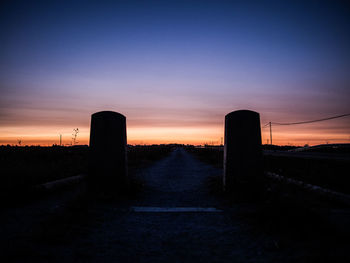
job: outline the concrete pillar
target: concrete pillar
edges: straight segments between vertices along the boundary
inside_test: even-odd
[[[228,192],[239,192],[246,191],[250,194],[258,189],[262,185],[259,185],[262,179],[262,158],[261,139],[260,120],[259,113],[247,110],[239,110],[230,113],[225,116],[225,134],[224,157],[224,189]]]
[[[91,118],[90,139],[90,149],[89,172],[89,176],[91,184],[95,184],[104,188],[122,188],[128,183],[127,176],[126,147],[127,142],[126,131],[126,117],[119,113],[110,111],[103,111],[92,114]]]

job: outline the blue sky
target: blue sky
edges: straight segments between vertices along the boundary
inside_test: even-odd
[[[224,115],[233,110],[245,108],[260,112],[262,121],[295,121],[312,119],[350,112],[349,70],[350,62],[349,5],[344,1],[126,1],[72,1],[9,1],[1,7],[0,30],[1,43],[0,56],[0,138],[3,143],[22,136],[29,141],[52,141],[60,132],[69,134],[76,125],[82,130],[82,140],[87,140],[89,129],[90,114],[100,110],[114,110],[127,115],[129,139],[135,141],[155,142],[161,136],[161,142],[193,142],[199,136],[204,141],[218,141],[222,136]],[[280,130],[281,142],[286,140],[304,142],[317,130],[318,135],[310,141],[349,140],[349,119],[342,119],[329,125],[301,127],[295,130]]]

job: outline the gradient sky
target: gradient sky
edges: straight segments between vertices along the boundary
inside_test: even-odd
[[[124,1],[5,1],[0,8],[0,144],[15,144],[19,138],[23,144],[47,144],[58,143],[59,134],[63,134],[64,144],[70,143],[73,129],[79,127],[78,142],[88,144],[90,114],[102,110],[114,110],[127,116],[128,143],[218,143],[224,132],[224,115],[237,109],[250,109],[260,112],[262,125],[269,121],[290,122],[317,119],[350,112],[350,5],[344,1]],[[350,117],[306,125],[272,127],[274,144],[292,144],[296,145],[343,142],[350,142]],[[263,143],[268,142],[268,129],[262,129]]]

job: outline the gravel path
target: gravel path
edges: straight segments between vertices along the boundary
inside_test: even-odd
[[[209,194],[205,182],[208,177],[223,172],[197,160],[183,149],[179,147],[167,157],[159,161],[138,175],[146,182],[146,190],[140,198],[121,205],[109,204],[97,208],[97,212],[100,216],[97,224],[85,235],[60,246],[42,245],[39,257],[33,257],[33,262],[46,261],[55,262],[188,262],[301,262],[302,254],[287,248],[282,250],[277,247],[273,238],[251,232],[249,226],[240,221],[235,215],[235,207],[225,207],[220,200]],[[157,207],[161,208],[188,207],[211,207],[221,209],[223,212],[183,212],[175,213],[153,212],[135,212],[128,208],[135,207]]]

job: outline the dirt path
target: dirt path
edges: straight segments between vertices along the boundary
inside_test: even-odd
[[[144,206],[174,207],[178,206],[182,207],[195,206],[202,206],[206,207],[219,205],[216,199],[208,195],[205,183],[207,177],[218,174],[221,174],[221,171],[210,166],[204,164],[200,162],[182,148],[178,148],[168,157],[158,162],[154,165],[140,174],[140,176],[146,183],[146,192],[142,200],[138,201],[135,205]]]
[[[143,196],[131,203],[118,206],[111,204],[98,208],[98,212],[101,216],[93,229],[89,229],[89,234],[61,246],[43,245],[40,252],[40,257],[32,261],[83,262],[243,262],[299,262],[302,256],[301,252],[285,249],[277,249],[274,240],[270,237],[250,233],[250,228],[234,216],[235,207],[225,207],[222,202],[209,194],[205,182],[207,177],[222,172],[201,162],[179,147],[166,158],[156,163],[138,175],[146,181],[146,190]],[[217,208],[223,212],[171,212],[165,213],[160,210],[174,207]],[[141,207],[145,208],[156,207],[161,211],[155,212],[135,212],[129,207]]]

